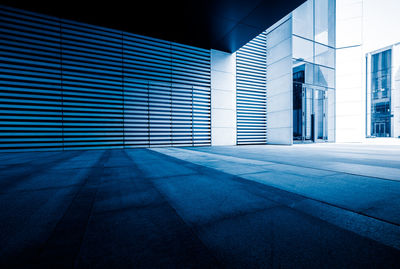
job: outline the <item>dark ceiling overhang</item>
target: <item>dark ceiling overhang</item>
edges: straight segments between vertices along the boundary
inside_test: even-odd
[[[98,1],[94,2],[81,0],[81,1],[62,0],[54,1],[22,1],[15,0],[11,1],[1,1],[2,4],[48,15],[97,25],[162,39],[209,49],[215,49],[230,52],[234,52],[263,31],[285,16],[306,0],[283,0],[279,1],[263,0],[201,0],[153,1],[149,0],[133,1]]]

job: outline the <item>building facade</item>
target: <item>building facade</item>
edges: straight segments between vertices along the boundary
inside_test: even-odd
[[[309,0],[268,29],[236,52],[237,76],[237,125],[238,144],[266,143],[271,144],[292,144],[298,142],[331,142],[335,140],[335,0]],[[265,138],[261,135],[265,130]],[[241,141],[240,134],[245,138]]]
[[[111,29],[75,22],[2,6],[0,10],[0,66],[2,71],[0,85],[0,150],[12,151],[177,146],[190,146],[309,143],[314,142],[360,142],[367,138],[400,136],[400,29],[395,27],[400,6],[397,0],[309,0],[233,53],[199,48]]]

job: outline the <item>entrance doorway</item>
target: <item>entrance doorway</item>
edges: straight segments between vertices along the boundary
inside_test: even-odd
[[[374,125],[373,135],[377,137],[390,137],[389,131],[388,133],[386,126],[388,124],[385,122],[375,122]]]
[[[293,82],[293,141],[310,142],[325,142],[327,139],[327,93],[326,89],[311,87],[299,82]]]

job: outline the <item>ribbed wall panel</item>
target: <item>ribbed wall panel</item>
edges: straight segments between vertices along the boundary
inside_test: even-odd
[[[193,146],[203,146],[211,144],[211,93],[210,89],[211,85],[210,56],[210,51],[176,43],[172,43],[172,75],[173,89],[172,93],[175,101],[172,107],[173,133],[173,141],[178,145],[183,145],[190,144],[190,140],[187,139],[189,134],[192,133],[192,140],[191,142]],[[187,103],[191,104],[191,110],[187,107]]]
[[[237,51],[236,55],[236,59],[237,107],[237,145],[252,144],[264,144],[267,142],[266,131],[266,47],[266,34],[262,33]]]
[[[61,21],[61,51],[63,106],[63,123],[64,147],[73,149],[114,147],[121,148],[123,144],[123,122],[122,53],[122,34],[98,29],[93,27],[74,23],[69,21]]]
[[[1,70],[0,91],[0,150],[28,150],[108,148],[167,146],[190,146],[211,145],[210,87],[210,56],[207,50],[76,22],[49,17],[11,8],[0,6],[0,66]]]
[[[58,21],[46,17],[26,16],[17,12],[10,13],[4,9],[0,9],[0,133],[0,150],[7,149],[17,150],[22,148],[27,149],[41,148],[46,150],[51,149],[62,149],[62,103],[61,80],[60,35],[60,25]]]

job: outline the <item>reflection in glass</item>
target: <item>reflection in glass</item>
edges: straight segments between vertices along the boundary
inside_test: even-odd
[[[371,64],[371,135],[378,137],[391,137],[391,50],[387,50],[382,52],[372,55]]]
[[[296,140],[303,140],[302,125],[302,117],[303,95],[303,85],[305,80],[304,75],[304,68],[293,69],[293,139]]]
[[[312,40],[313,40],[313,0],[309,0],[304,3],[299,7],[297,9],[293,11],[292,15],[293,27],[293,34]]]
[[[303,83],[307,84],[311,84],[310,85],[314,83],[314,76],[313,72],[314,68],[314,65],[310,63],[297,60],[294,60],[293,63],[293,74],[299,71],[303,71],[305,73],[303,74],[304,78]]]
[[[303,83],[304,79],[304,71],[300,70],[296,71],[294,69],[293,78],[293,140],[308,141],[327,140],[327,118],[326,114],[327,108],[327,91],[316,89],[311,86],[308,86]]]
[[[334,68],[335,62],[335,50],[329,47],[316,43],[315,44],[315,63],[321,65],[327,66],[333,68]]]
[[[319,0],[315,2],[315,14],[314,37],[314,41],[330,46],[335,47],[335,0]]]
[[[328,141],[328,128],[327,111],[331,111],[328,107],[328,92],[334,90],[335,86],[335,6],[335,0],[309,0],[292,13],[293,27],[292,47],[293,69],[293,139],[303,141]]]
[[[313,42],[310,41],[296,36],[293,36],[292,42],[293,46],[293,58],[296,59],[313,63],[313,59],[314,51]]]
[[[328,87],[329,88],[334,88],[335,86],[335,70],[330,68],[322,67],[324,66],[315,65],[314,68],[314,84],[320,86]]]
[[[324,126],[326,126],[325,119],[325,91],[321,91],[317,90],[314,93],[315,107],[316,123],[317,139],[325,139],[325,133]]]

